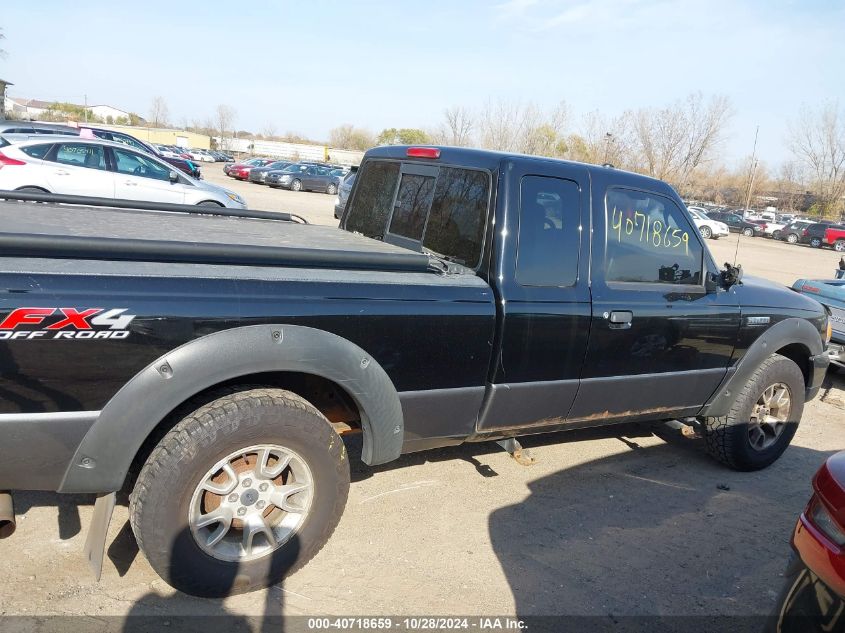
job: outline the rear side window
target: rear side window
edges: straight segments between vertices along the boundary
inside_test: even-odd
[[[399,164],[379,161],[371,161],[366,163],[360,173],[360,178],[352,207],[346,222],[346,230],[358,232],[373,238],[382,239],[385,233],[387,220],[389,216],[399,175]]]
[[[49,150],[52,146],[52,144],[44,144],[40,145],[35,145],[21,148],[21,151],[31,157],[38,159],[43,159]]]
[[[608,192],[606,199],[606,236],[605,277],[608,282],[650,283],[696,285],[702,284],[702,247],[695,237],[693,228],[677,204],[670,199],[660,195],[635,190],[613,189]]]
[[[440,168],[423,241],[425,247],[437,253],[446,254],[469,267],[474,268],[479,264],[484,233],[488,198],[488,176],[484,172],[453,168]]]
[[[59,163],[79,167],[83,167],[102,170],[106,170],[103,146],[99,145],[76,143],[63,143],[58,145],[54,160]]]
[[[575,285],[580,247],[580,187],[573,181],[549,177],[525,176],[521,180],[520,195],[520,214],[517,253],[516,282],[524,286],[562,287]]]

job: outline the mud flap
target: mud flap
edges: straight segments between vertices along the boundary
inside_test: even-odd
[[[116,492],[97,497],[92,518],[83,551],[96,580],[100,580],[105,551],[105,544],[110,523],[116,503]]]

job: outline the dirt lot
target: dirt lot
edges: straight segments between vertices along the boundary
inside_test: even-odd
[[[87,625],[109,615],[401,614],[480,615],[581,614],[614,617],[622,615],[763,615],[771,610],[787,557],[790,532],[810,493],[810,478],[826,456],[843,447],[845,379],[830,375],[822,397],[808,404],[793,445],[773,467],[758,473],[734,473],[709,460],[696,440],[677,439],[669,443],[631,427],[530,438],[527,442],[539,461],[531,467],[521,467],[493,444],[469,445],[404,457],[392,465],[371,469],[355,462],[348,508],[332,540],[308,566],[274,589],[222,600],[204,600],[178,594],[157,578],[137,549],[128,526],[125,506],[116,509],[103,576],[99,585],[89,575],[81,551],[92,508],[90,497],[62,497],[41,492],[16,495],[20,526],[14,538],[0,542],[4,578],[0,586],[0,614],[85,614]],[[743,237],[738,258],[748,271],[786,284],[801,276],[829,277],[838,258],[834,253]],[[275,191],[226,179],[231,187],[246,195],[252,208],[294,210],[317,222],[330,223],[333,196]],[[736,236],[710,243],[718,261],[733,260]],[[218,181],[219,165],[204,168],[209,180]]]

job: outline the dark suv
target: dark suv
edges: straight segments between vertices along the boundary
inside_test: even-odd
[[[803,229],[799,241],[803,244],[808,244],[814,248],[819,248],[824,245],[825,231],[831,226],[836,224],[832,221],[822,221],[810,224]]]
[[[741,233],[749,237],[755,237],[764,235],[765,231],[763,225],[744,219],[741,215],[731,212],[711,212],[706,215],[714,220],[722,222],[726,224],[731,232]]]
[[[800,243],[803,232],[812,222],[801,220],[797,220],[790,223],[779,232],[775,239],[784,240],[791,244],[795,244]]]

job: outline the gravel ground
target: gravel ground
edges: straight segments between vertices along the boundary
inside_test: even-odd
[[[526,440],[538,461],[531,467],[520,466],[492,443],[468,445],[403,457],[396,463],[371,469],[355,461],[348,508],[330,542],[309,565],[273,589],[221,600],[198,599],[174,592],[155,575],[134,544],[123,505],[115,511],[102,581],[92,580],[81,552],[92,509],[92,497],[31,493],[17,493],[18,532],[0,545],[5,580],[0,584],[0,615],[76,614],[89,616],[80,623],[103,622],[102,616],[151,615],[453,614],[502,615],[757,615],[771,611],[789,550],[788,541],[797,516],[810,496],[810,477],[827,456],[843,448],[845,379],[831,374],[821,397],[808,404],[792,447],[769,470],[737,474],[708,459],[698,441],[678,437],[668,442],[632,427],[534,437]],[[754,238],[742,238],[738,259],[748,271],[787,284],[800,276],[829,277],[837,259],[836,254]],[[331,223],[333,196],[279,191],[226,179],[216,164],[205,168],[206,177],[245,194],[252,208],[296,211],[316,222]],[[719,262],[733,259],[736,236],[709,243]]]

